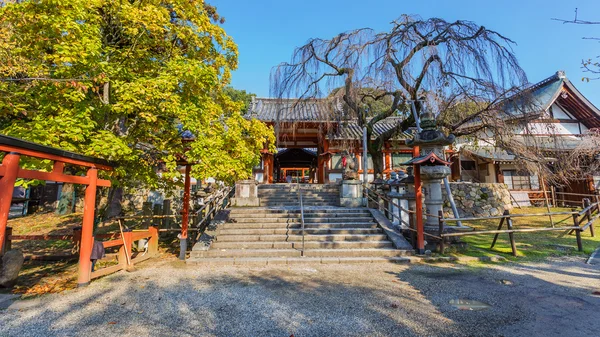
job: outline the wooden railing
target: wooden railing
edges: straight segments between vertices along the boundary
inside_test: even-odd
[[[406,226],[402,228],[411,232],[411,241],[414,245],[416,238],[415,236],[417,232],[416,225],[415,212],[404,208],[383,194],[364,186],[364,194],[368,201],[373,201],[377,206],[377,208],[390,216],[399,220],[399,223]],[[409,214],[409,222],[407,223],[394,211],[385,206],[388,205],[398,208],[402,212]],[[441,240],[441,237],[430,233],[424,232],[424,236],[430,237],[436,239]],[[424,215],[428,216],[439,217],[435,215],[424,213]]]
[[[102,242],[104,248],[119,247],[117,258],[118,264],[96,270],[91,273],[91,279],[97,278],[103,276],[122,270],[131,270],[134,266],[136,264],[158,255],[158,243],[159,239],[158,234],[158,226],[151,226],[146,230],[137,230],[135,231],[124,229],[121,234],[121,238]],[[145,252],[134,255],[132,250],[133,242],[141,240],[142,239],[148,239],[148,245]]]
[[[118,247],[118,254],[106,254],[107,258],[101,260],[117,257],[117,264],[96,270],[91,273],[91,280],[121,270],[129,270],[136,264],[158,255],[159,232],[181,231],[179,228],[159,228],[160,224],[170,227],[170,222],[182,216],[170,214],[170,200],[165,200],[163,207],[158,207],[153,210],[145,206],[143,215],[138,215],[115,217],[99,223],[104,226],[118,222],[120,228],[119,232],[106,234],[94,234],[95,240],[106,239],[102,243],[105,249]],[[202,206],[191,214],[190,228],[188,230],[197,232],[196,241],[217,213],[217,212],[227,207],[229,198],[234,190],[230,187],[225,187],[210,195]],[[73,228],[73,234],[13,235],[11,226],[6,228],[5,242],[3,247],[6,252],[12,248],[12,241],[21,240],[35,240],[48,241],[52,240],[71,241],[73,245],[70,255],[49,255],[28,257],[38,260],[50,260],[73,259],[77,258],[81,240],[81,228]],[[133,243],[143,239],[148,239],[148,245],[145,252],[133,252]],[[145,229],[134,229],[140,226],[148,227]],[[129,221],[129,227],[124,224]]]
[[[512,214],[506,209],[502,215],[483,217],[445,218],[441,210],[437,215],[424,213],[428,217],[438,218],[439,228],[437,234],[424,232],[425,236],[437,241],[439,250],[443,254],[448,238],[475,235],[495,234],[490,249],[494,247],[500,234],[508,234],[513,256],[517,256],[517,250],[513,233],[556,231],[565,231],[563,235],[575,233],[577,250],[583,251],[581,234],[589,229],[591,236],[595,237],[594,224],[600,217],[600,202],[591,203],[589,198],[584,198],[581,202],[584,207],[580,210],[557,212],[534,213],[524,214]],[[411,232],[411,240],[414,246],[416,229],[415,212],[404,208],[383,194],[365,186],[364,195],[368,201],[372,201],[379,210],[385,213],[392,219],[398,219],[399,223],[406,226],[402,228]],[[527,218],[544,216],[551,217],[561,215],[572,216],[573,226],[557,226],[552,221],[552,227],[514,229],[513,218]],[[496,230],[461,231],[446,233],[448,228],[461,229],[465,226],[448,226],[449,223],[461,223],[488,220],[500,220]],[[397,213],[391,210],[392,206],[409,215],[409,222],[404,221]],[[561,220],[558,224],[566,220]],[[507,229],[502,229],[505,225]]]
[[[589,199],[585,199],[581,202],[586,206],[580,211],[572,210],[574,211],[521,214],[512,214],[506,209],[502,215],[486,217],[456,218],[444,218],[443,212],[439,211],[439,227],[438,236],[442,238],[438,242],[440,252],[443,253],[445,248],[446,239],[452,237],[458,237],[474,235],[494,234],[494,238],[491,245],[490,250],[494,247],[499,235],[502,234],[508,234],[511,245],[512,256],[517,256],[517,251],[514,233],[533,232],[560,231],[565,231],[564,235],[575,232],[577,249],[580,253],[583,249],[581,234],[589,228],[591,236],[595,237],[594,228],[594,222],[600,218],[599,203],[591,203]],[[521,218],[545,216],[558,216],[560,215],[571,215],[573,220],[573,225],[569,226],[533,228],[528,228],[514,229],[512,218]],[[482,230],[474,231],[445,233],[448,228],[447,224],[454,222],[484,221],[486,220],[500,220],[497,230]],[[506,225],[506,229],[501,228]]]

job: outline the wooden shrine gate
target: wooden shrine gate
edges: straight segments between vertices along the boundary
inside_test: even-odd
[[[5,153],[0,169],[0,252],[2,252],[5,241],[7,222],[9,214],[14,186],[17,178],[32,179],[86,185],[79,261],[78,285],[83,286],[88,284],[91,278],[91,255],[93,243],[93,231],[96,195],[97,187],[111,187],[111,181],[98,178],[98,170],[111,171],[115,165],[108,161],[33,143],[11,137],[0,135],[0,151]],[[53,161],[53,167],[51,172],[25,169],[20,167],[20,160],[24,156]],[[64,173],[65,164],[73,165],[87,168],[86,176],[77,176]]]

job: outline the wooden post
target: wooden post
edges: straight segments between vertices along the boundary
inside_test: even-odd
[[[588,222],[591,221],[592,217],[592,210],[591,203],[590,199],[586,198],[583,199],[583,204],[584,208],[588,208],[589,207],[586,212],[586,219]],[[595,236],[594,231],[593,223],[589,225],[591,237],[592,236],[593,238]]]
[[[166,199],[164,200],[163,201],[163,205],[162,209],[163,211],[163,215],[171,215],[171,201],[170,199]],[[166,228],[170,228],[171,226],[171,218],[169,217],[164,217],[162,223],[162,227]]]
[[[411,230],[410,233],[411,239],[411,243],[414,249],[418,248],[417,247],[416,238],[416,230],[415,232],[416,227],[415,222],[415,217],[414,219],[415,214],[413,213],[409,213],[409,227],[414,230]]]
[[[158,216],[163,215],[162,206],[161,204],[154,204],[152,214],[156,216]],[[161,221],[158,219],[152,219],[152,221],[151,225],[159,225],[157,224]]]
[[[8,251],[12,249],[12,242],[11,238],[12,234],[12,227],[6,227],[4,240],[4,244],[1,246],[2,251],[0,251],[0,256],[2,256]]]
[[[7,234],[6,233],[8,217],[9,216],[15,182],[17,178],[19,167],[20,155],[16,153],[10,153],[6,154],[2,161],[2,167],[4,170],[4,174],[0,179],[0,254],[8,250],[3,248],[5,243]]]
[[[510,232],[509,233],[509,237],[511,245],[512,252],[512,256],[517,257],[517,253],[516,244],[514,237],[514,233]],[[512,230],[513,228],[512,219],[510,218],[508,210],[506,210],[506,215],[508,215],[507,220],[507,226],[509,230]]]
[[[80,250],[79,259],[78,286],[85,286],[90,283],[91,271],[91,255],[93,243],[93,232],[95,212],[95,204],[97,185],[97,168],[90,168],[87,173],[87,177],[89,178],[89,183],[86,188],[85,193],[83,218]]]
[[[551,194],[553,207],[557,207],[556,197],[556,193],[555,188],[552,184],[551,189]]]
[[[491,250],[495,245],[496,243],[500,233],[496,233],[493,240],[491,245],[490,248]],[[504,217],[502,219],[501,217],[497,230],[501,230],[501,229],[506,218]],[[506,216],[510,213],[509,212],[508,210],[504,210],[503,215],[504,216]]]
[[[189,217],[190,191],[191,182],[190,178],[191,165],[187,164],[185,167],[185,171],[184,194],[183,198],[182,221],[181,232],[179,236],[180,242],[180,251],[179,260],[185,260],[187,248],[188,229]]]
[[[142,221],[143,227],[141,228],[148,228],[152,222],[152,219],[149,217],[152,216],[152,208],[153,204],[150,202],[143,202],[142,209],[142,214],[144,217]]]
[[[159,228],[157,224],[154,224],[150,226],[148,230],[151,235],[151,236],[148,242],[148,251],[151,256],[155,256],[158,255],[158,248],[159,238],[158,236],[159,232]]]
[[[123,236],[124,246],[123,244],[125,254],[127,255],[126,258],[126,270],[130,270],[133,269],[132,252],[132,244],[133,246],[132,235],[133,233],[131,229],[123,229]]]
[[[583,251],[583,249],[581,239],[581,235],[579,227],[579,218],[578,220],[579,215],[577,214],[573,214],[573,219],[574,227],[577,227],[577,229],[575,229],[577,246],[578,247],[578,251]]]
[[[440,254],[444,254],[445,247],[443,234],[444,232],[444,218],[443,211],[441,210],[438,211],[439,221],[439,230],[438,235],[439,233],[440,239],[439,248]]]
[[[583,250],[581,235],[581,229],[577,229],[575,230],[576,236],[576,238],[578,250],[580,252],[584,251]]]
[[[547,194],[545,182],[543,176],[540,176],[541,182],[541,186],[543,190],[543,193],[547,210],[549,214],[549,218],[551,223],[552,228],[554,228],[555,227],[553,219],[551,213],[551,209],[550,209],[548,196]]]

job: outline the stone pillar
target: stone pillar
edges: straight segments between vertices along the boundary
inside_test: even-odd
[[[363,192],[362,183],[360,180],[343,180],[340,189],[340,206],[345,207],[361,207],[365,204],[363,196]]]
[[[448,166],[425,166],[421,166],[421,176],[426,187],[425,198],[426,211],[428,214],[437,215],[442,209],[443,204],[442,187],[441,185],[443,178],[449,175],[451,170]],[[431,216],[427,216],[425,226],[439,228],[439,223],[438,218]]]
[[[235,189],[235,197],[231,199],[232,206],[244,207],[245,206],[260,206],[260,200],[258,197],[258,182],[254,180],[241,180],[236,182]]]
[[[401,205],[401,201],[400,197],[403,195],[398,192],[394,191],[391,192],[387,194],[387,195],[390,201],[389,209],[392,214],[389,216],[390,220],[394,225],[399,226],[400,224],[401,211],[399,207],[395,205],[398,205],[402,207],[404,206]]]

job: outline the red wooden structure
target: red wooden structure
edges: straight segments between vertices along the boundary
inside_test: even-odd
[[[0,149],[5,155],[0,166],[0,252],[3,251],[3,246],[5,241],[6,229],[14,186],[17,179],[34,179],[86,185],[79,263],[78,285],[83,286],[89,283],[91,276],[91,262],[90,258],[93,244],[93,230],[96,194],[97,187],[111,187],[110,180],[98,179],[98,170],[112,170],[115,165],[107,161],[33,143],[11,137],[0,135]],[[25,169],[20,167],[21,156],[32,157],[45,160],[53,161],[53,168],[51,172]],[[88,168],[86,176],[69,175],[64,172],[65,164]]]
[[[450,165],[451,163],[442,159],[433,152],[430,152],[425,155],[420,155],[419,146],[413,147],[413,158],[405,164],[413,165],[415,194],[416,202],[415,210],[416,214],[417,244],[416,250],[418,254],[424,254],[425,250],[424,239],[423,210],[422,201],[422,186],[420,170],[422,165]]]

